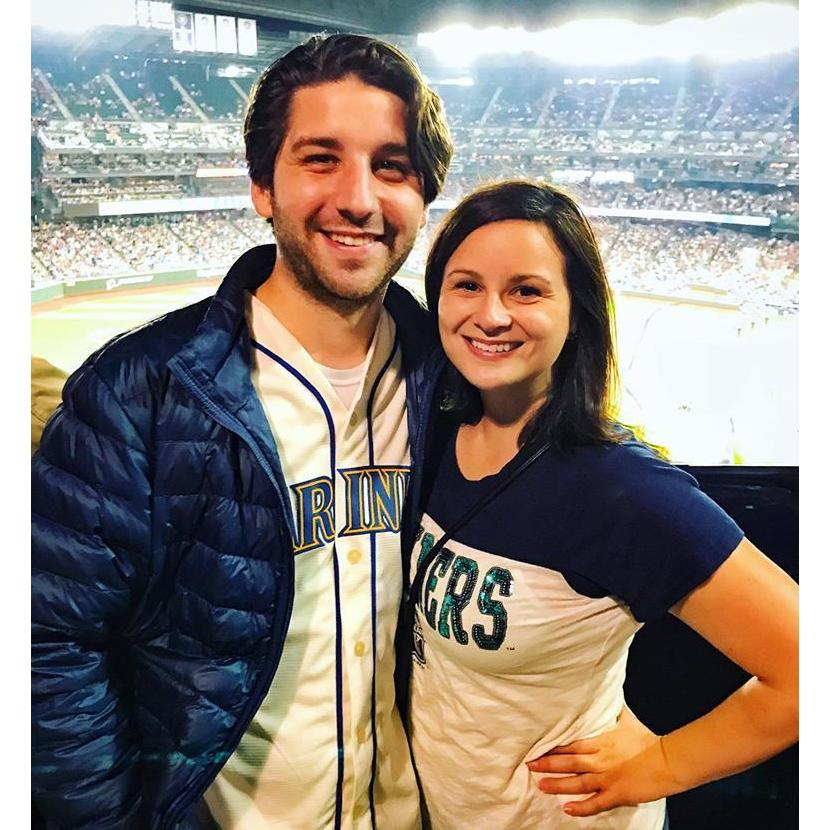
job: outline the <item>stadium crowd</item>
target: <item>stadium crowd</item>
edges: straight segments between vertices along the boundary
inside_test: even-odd
[[[60,204],[66,205],[113,200],[123,200],[179,198],[189,195],[189,190],[186,185],[174,179],[137,177],[126,186],[122,183],[116,183],[103,179],[90,179],[79,182],[74,182],[63,179],[52,180],[47,186],[50,192]]]
[[[646,184],[621,182],[595,183],[591,180],[565,185],[585,207],[641,209],[672,211],[689,211],[740,216],[760,216],[773,218],[798,215],[798,191],[785,187],[758,189],[725,186],[687,186],[677,182],[654,180]],[[496,177],[484,175],[450,174],[442,196],[453,201],[459,199],[471,189]],[[546,176],[535,166],[529,169],[517,169],[515,175],[543,178],[559,183],[555,175]]]
[[[782,188],[769,192],[737,188],[727,188],[666,186],[656,182],[648,188],[635,184],[614,183],[601,185],[579,185],[580,200],[588,206],[675,211],[686,211],[745,216],[764,216],[768,217],[791,216],[798,213],[798,195],[790,189]]]
[[[47,222],[35,225],[32,230],[32,286],[55,281],[228,265],[242,252],[253,245],[266,243],[272,240],[270,227],[248,212],[226,211],[183,214],[119,217],[72,222]]]
[[[453,202],[476,185],[501,177],[526,176],[564,182],[584,206],[597,209],[681,211],[761,217],[798,224],[798,103],[796,75],[786,68],[780,73],[680,78],[569,78],[496,71],[482,73],[475,84],[439,86],[453,130],[457,153],[441,199]],[[60,217],[62,207],[105,200],[241,195],[248,191],[245,176],[204,177],[210,168],[245,169],[240,124],[250,80],[224,78],[193,62],[123,58],[109,67],[66,64],[33,69],[31,91],[33,132],[40,147],[34,190],[41,205],[32,227],[32,284],[134,273],[227,266],[243,249],[271,239],[269,226],[243,210],[71,220]],[[612,280],[618,290],[644,291],[682,297],[694,286],[741,305],[756,303],[786,312],[797,308],[798,239],[757,236],[739,229],[665,221],[648,223],[600,217],[597,223]],[[407,263],[419,272],[440,211],[436,211]]]
[[[797,309],[798,241],[760,237],[744,232],[667,224],[657,225],[628,220],[595,222],[613,288],[684,297],[692,286],[713,289],[723,301],[743,305],[751,302],[789,313]],[[272,242],[271,228],[247,210],[161,216],[94,219],[84,223],[45,223],[32,229],[32,286],[56,280],[209,267],[224,268],[250,246]],[[431,237],[440,220],[434,216],[421,236],[406,265],[410,270],[420,272],[424,265]]]

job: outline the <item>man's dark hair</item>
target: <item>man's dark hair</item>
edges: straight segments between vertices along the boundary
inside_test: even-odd
[[[512,180],[485,186],[472,192],[449,213],[436,237],[427,261],[425,275],[427,304],[437,329],[438,300],[446,266],[453,253],[474,230],[491,223],[508,220],[524,220],[540,224],[547,229],[564,255],[566,266],[565,274],[571,302],[571,332],[555,364],[551,389],[547,400],[523,430],[519,443],[536,446],[547,439],[555,449],[562,451],[578,446],[619,440],[630,434],[620,428],[612,416],[612,399],[617,387],[617,371],[614,350],[613,300],[596,237],[590,224],[575,201],[566,193],[552,185],[524,180]],[[475,423],[482,415],[480,393],[450,365],[442,407],[445,411],[454,412],[463,421]]]
[[[427,85],[416,64],[394,46],[379,40],[359,35],[339,34],[327,36],[316,35],[273,62],[265,71],[253,89],[244,124],[246,156],[251,180],[264,190],[272,191],[275,160],[287,133],[293,94],[299,88],[335,82],[352,75],[365,83],[398,96],[406,106],[406,134],[411,163],[421,179],[425,204],[431,203],[442,189],[452,155],[452,145],[448,127],[440,99]]]

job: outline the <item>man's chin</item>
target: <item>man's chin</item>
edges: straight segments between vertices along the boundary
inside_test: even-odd
[[[303,286],[305,290],[321,303],[343,310],[358,310],[382,299],[392,275],[379,275],[363,278],[356,272],[339,273],[341,274],[320,273],[317,279]]]
[[[383,297],[391,277],[389,276],[380,281],[370,285],[356,286],[349,284],[330,283],[325,287],[331,298],[347,303],[358,305],[368,305]]]
[[[283,246],[283,256],[289,272],[293,274],[297,284],[310,298],[319,303],[333,308],[342,313],[352,313],[381,300],[392,277],[399,269],[405,260],[405,256],[394,256],[393,249],[385,249],[384,256],[372,257],[370,261],[360,261],[358,257],[341,259],[334,261],[322,251],[315,251],[313,256],[307,256],[305,251],[290,240],[285,240]]]

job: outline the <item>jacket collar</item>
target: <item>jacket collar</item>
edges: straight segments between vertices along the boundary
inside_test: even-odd
[[[191,338],[183,346],[174,360],[185,366],[191,377],[208,396],[235,414],[250,396],[252,389],[250,378],[250,341],[245,318],[245,290],[253,290],[265,281],[272,271],[276,255],[276,245],[257,246],[246,252],[234,263],[209,304],[206,312]]]
[[[254,290],[266,280],[272,272],[276,258],[276,245],[268,244],[249,249],[231,267],[208,306],[206,313],[193,335],[178,353],[177,359],[186,366],[191,376],[213,400],[220,402],[234,414],[248,402],[254,391],[250,380],[251,358],[251,343],[245,316],[245,292]],[[392,281],[383,303],[395,321],[402,348],[405,372],[409,374],[425,364],[426,358],[436,350],[437,338],[426,318],[426,310],[407,290]]]

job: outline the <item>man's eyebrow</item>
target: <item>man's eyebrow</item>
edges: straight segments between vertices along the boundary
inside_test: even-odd
[[[296,152],[306,147],[318,147],[333,150],[342,150],[342,146],[341,142],[334,138],[322,136],[302,136],[291,144],[291,151]]]
[[[291,151],[295,152],[307,147],[318,147],[333,150],[342,151],[343,145],[338,139],[324,136],[301,136],[291,144]],[[383,155],[409,155],[409,149],[407,145],[399,142],[388,142],[377,148],[376,153]]]
[[[409,156],[409,147],[405,144],[394,142],[389,142],[382,145],[377,149],[376,153],[384,155],[402,155]]]

